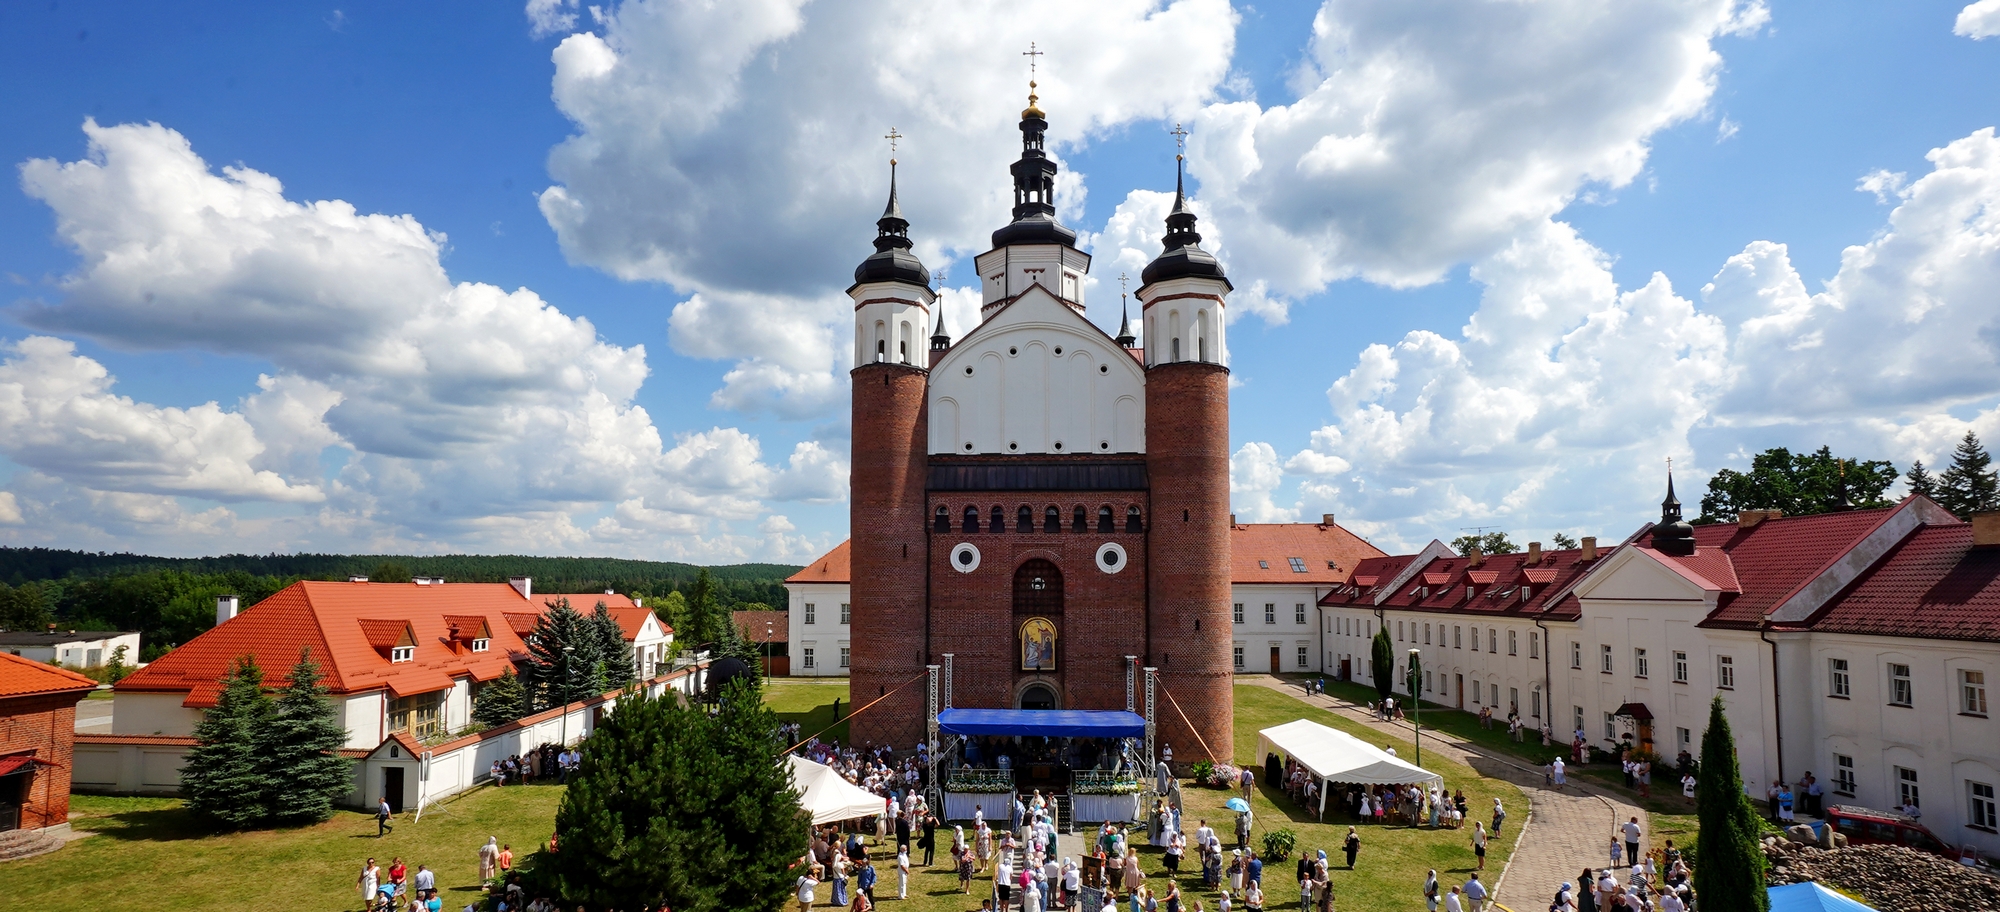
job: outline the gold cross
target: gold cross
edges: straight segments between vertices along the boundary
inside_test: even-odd
[[[1177,154],[1184,151],[1185,139],[1190,133],[1184,129],[1181,123],[1177,122],[1174,129],[1169,134],[1175,136],[1177,147]]]
[[[897,150],[897,143],[899,139],[904,138],[904,135],[899,133],[896,128],[892,126],[891,130],[883,138],[887,139],[891,142],[892,154],[892,160]]]
[[[1121,285],[1121,298],[1126,295],[1129,278],[1127,274],[1121,272],[1119,278]]]
[[[1031,81],[1036,77],[1036,71],[1037,57],[1045,55],[1046,52],[1040,52],[1037,48],[1035,42],[1031,41],[1031,49],[1027,52],[1022,52],[1022,56],[1029,56],[1031,65]]]

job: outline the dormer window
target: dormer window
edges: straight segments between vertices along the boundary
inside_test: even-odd
[[[488,651],[490,644],[490,639],[482,637],[473,639],[471,645],[471,651],[475,653],[482,653]]]
[[[396,646],[391,649],[391,663],[403,663],[413,661],[414,657],[414,646]]]

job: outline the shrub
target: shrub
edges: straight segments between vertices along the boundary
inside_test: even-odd
[[[1266,861],[1285,860],[1297,847],[1297,834],[1288,828],[1267,831],[1262,837],[1263,855]]]

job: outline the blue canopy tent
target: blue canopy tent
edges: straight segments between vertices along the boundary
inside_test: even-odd
[[[974,709],[953,708],[940,711],[937,715],[939,731],[963,736],[996,735],[1107,738],[1139,738],[1145,736],[1145,718],[1137,713],[1121,711]]]
[[[1813,882],[1767,887],[1770,912],[1878,912],[1875,908],[1849,898]]]

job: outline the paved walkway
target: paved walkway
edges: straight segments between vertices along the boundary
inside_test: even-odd
[[[1608,862],[1609,841],[1618,824],[1636,815],[1651,829],[1648,814],[1623,800],[1577,783],[1574,777],[1560,792],[1544,786],[1543,771],[1511,756],[1497,755],[1445,733],[1426,728],[1422,748],[1465,764],[1484,776],[1505,780],[1520,788],[1531,804],[1525,815],[1510,807],[1509,822],[1522,821],[1512,832],[1516,848],[1493,887],[1494,898],[1524,912],[1545,908],[1562,882],[1575,880],[1584,868],[1600,868]],[[1267,675],[1239,675],[1236,681],[1268,687],[1377,730],[1409,739],[1414,729],[1407,722],[1381,722],[1361,706],[1327,695],[1307,696],[1299,685]],[[1642,851],[1652,848],[1650,837]]]

